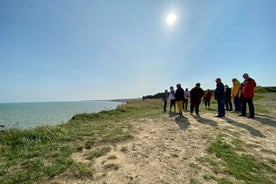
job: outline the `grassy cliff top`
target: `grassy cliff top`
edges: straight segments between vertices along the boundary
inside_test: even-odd
[[[174,113],[162,113],[162,100],[141,100],[131,101],[114,110],[97,113],[75,115],[66,125],[40,127],[29,130],[20,130],[14,129],[0,133],[0,183],[257,183],[274,183],[276,179],[276,148],[275,143],[276,137],[276,122],[275,115],[276,93],[257,93],[255,103],[257,115],[255,119],[242,118],[233,113],[227,112],[225,119],[215,119],[216,105],[212,100],[211,109],[207,110],[202,104],[200,108],[200,117],[194,116],[187,112],[184,113],[184,117],[179,117]]]

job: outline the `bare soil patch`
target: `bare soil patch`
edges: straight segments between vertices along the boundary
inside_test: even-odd
[[[269,160],[276,160],[276,127],[275,110],[268,114],[257,114],[255,119],[251,119],[237,116],[237,114],[229,112],[226,114],[226,118],[215,118],[213,113],[202,113],[200,117],[193,116],[189,113],[185,112],[183,117],[161,112],[159,118],[143,118],[133,121],[134,138],[130,140],[110,145],[111,151],[104,156],[92,160],[87,160],[86,156],[92,149],[77,153],[72,156],[75,161],[90,164],[95,170],[94,176],[90,178],[76,178],[64,175],[53,179],[51,182],[62,183],[82,184],[95,183],[153,183],[190,183],[192,178],[201,183],[215,183],[215,180],[206,180],[206,174],[213,172],[208,165],[199,164],[198,159],[211,154],[208,150],[209,143],[215,140],[219,134],[223,133],[226,139],[239,139],[245,143],[248,152],[263,161],[269,164]]]

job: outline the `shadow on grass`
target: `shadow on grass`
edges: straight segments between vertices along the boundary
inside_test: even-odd
[[[190,124],[190,123],[186,117],[182,116],[177,116],[176,118],[175,116],[175,121],[181,130],[182,129],[183,131],[187,130]]]
[[[202,124],[213,126],[218,126],[217,122],[216,122],[212,120],[200,117],[195,117],[198,122]]]
[[[266,125],[274,127],[276,127],[276,121],[275,121],[271,119],[272,117],[264,115],[259,115],[258,113],[258,117],[253,118],[257,121],[258,121],[263,124]]]
[[[246,129],[251,135],[262,138],[265,138],[265,136],[258,130],[246,124],[241,123],[228,118],[229,117],[226,117],[224,118],[226,122],[232,125]]]
[[[177,113],[175,112],[169,112],[169,117],[173,117],[177,116]]]

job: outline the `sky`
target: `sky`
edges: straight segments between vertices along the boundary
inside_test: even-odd
[[[153,95],[179,83],[185,88],[191,89],[198,81],[203,89],[212,89],[216,87],[215,79],[219,76],[224,84],[232,85],[231,81],[234,77],[242,81],[242,73],[247,73],[261,86],[276,86],[276,0],[145,0],[47,0],[0,0],[0,102],[95,100],[141,97],[145,95]],[[169,13],[174,13],[176,17],[175,23],[169,25],[165,20]]]

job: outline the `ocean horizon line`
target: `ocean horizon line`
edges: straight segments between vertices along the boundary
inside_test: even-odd
[[[112,99],[89,99],[73,100],[57,100],[41,101],[14,101],[0,102],[0,104],[11,104],[28,103],[56,103],[71,102],[71,103],[74,102],[82,102],[97,101],[114,102],[122,102],[122,101],[124,102],[129,100],[133,100],[140,99],[142,98],[116,98]]]

